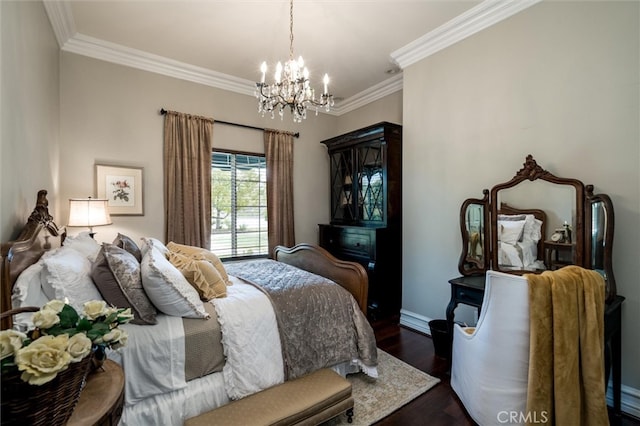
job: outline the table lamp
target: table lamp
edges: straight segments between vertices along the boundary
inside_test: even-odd
[[[90,236],[94,238],[93,226],[111,225],[112,223],[108,209],[108,199],[97,199],[89,197],[87,198],[75,198],[69,199],[69,215],[67,227],[88,227]]]

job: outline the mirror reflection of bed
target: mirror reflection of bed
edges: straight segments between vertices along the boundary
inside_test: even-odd
[[[544,260],[545,225],[547,221],[547,217],[544,211],[539,209],[518,209],[503,202],[497,214],[498,252],[498,269],[504,270],[537,272],[547,269]]]

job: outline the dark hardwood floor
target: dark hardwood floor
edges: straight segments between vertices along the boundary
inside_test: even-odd
[[[439,378],[442,382],[375,425],[382,426],[422,426],[426,425],[431,426],[475,425],[475,423],[467,414],[464,407],[450,387],[450,380],[447,360],[436,356],[434,352],[433,342],[429,336],[398,325],[397,320],[380,320],[372,324],[375,332],[378,348],[431,375]],[[626,426],[640,426],[640,420],[625,415],[621,418],[610,417],[611,425]]]

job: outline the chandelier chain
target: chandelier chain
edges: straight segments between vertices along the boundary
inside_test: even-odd
[[[290,0],[290,60],[293,60],[294,56],[293,43],[294,39],[293,30],[293,0]]]

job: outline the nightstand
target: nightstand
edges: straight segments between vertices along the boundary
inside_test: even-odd
[[[102,368],[89,373],[85,387],[82,391],[79,400],[73,413],[66,426],[85,426],[89,425],[106,426],[113,426],[117,425],[120,419],[124,403],[124,373],[122,368],[116,363],[110,360],[106,360]]]
[[[557,242],[546,240],[543,244],[544,248],[545,264],[548,270],[556,270],[568,265],[574,264],[573,259],[575,244],[562,242]]]

